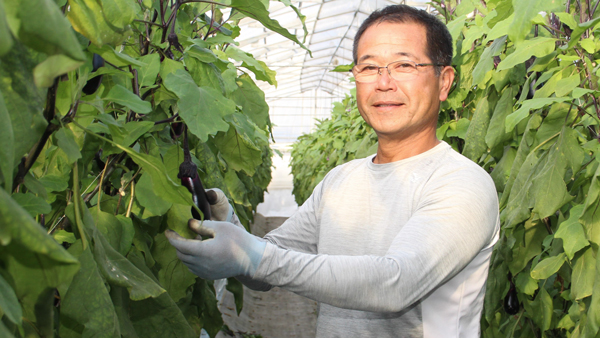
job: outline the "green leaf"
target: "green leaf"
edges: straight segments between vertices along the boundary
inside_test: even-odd
[[[247,132],[248,124],[244,125],[241,119],[238,119],[239,125],[233,124],[226,133],[219,133],[214,139],[214,143],[217,147],[230,168],[237,171],[244,170],[248,175],[252,176],[257,168],[262,162],[262,151],[258,149],[255,145],[250,144],[247,139]]]
[[[40,176],[39,181],[47,191],[52,192],[60,192],[66,190],[68,187],[69,176],[46,175],[41,177]]]
[[[572,48],[578,43],[579,39],[584,32],[590,28],[595,26],[596,24],[600,22],[600,17],[596,17],[596,18],[580,24],[575,28],[571,34],[569,42],[567,46],[560,47],[562,48],[560,49],[567,50]]]
[[[0,56],[2,56],[9,51],[13,44],[13,39],[11,34],[10,29],[7,23],[3,2],[4,1],[0,1]]]
[[[524,271],[518,274],[515,280],[515,286],[522,292],[528,295],[533,296],[538,288],[538,282],[536,279],[532,278],[530,272]]]
[[[219,69],[213,64],[209,63],[205,63],[198,60],[189,56],[185,56],[185,63],[188,70],[195,82],[199,87],[211,87],[218,91],[225,93],[225,87],[224,80]]]
[[[511,68],[531,58],[531,56],[542,57],[547,55],[554,51],[556,39],[543,37],[539,37],[528,40],[527,44],[522,44],[518,46],[514,52],[510,54],[503,60],[499,64],[497,68],[498,71]]]
[[[144,101],[138,96],[126,88],[120,85],[116,85],[111,88],[110,92],[103,98],[105,101],[114,102],[124,106],[130,109],[139,114],[147,114],[152,111],[152,107],[150,102]]]
[[[555,234],[555,238],[562,238],[563,247],[568,258],[572,260],[576,252],[589,245],[589,243],[585,236],[585,233],[583,227],[578,221],[583,211],[583,205],[580,204],[571,208],[569,218],[560,224],[558,230]]]
[[[171,207],[172,203],[166,201],[160,197],[161,195],[158,191],[154,192],[152,182],[150,175],[144,174],[139,180],[136,185],[136,197],[141,206],[145,208],[143,217],[145,218],[153,216],[160,216],[165,214]]]
[[[277,86],[276,76],[276,72],[269,69],[267,65],[262,61],[257,60],[249,53],[243,51],[233,46],[229,46],[226,51],[226,55],[234,60],[242,62],[242,66],[248,69],[254,73],[256,77],[256,79],[265,81],[272,85]]]
[[[22,321],[22,310],[16,295],[12,288],[0,274],[0,311],[13,323],[17,325],[21,325]]]
[[[126,29],[129,24],[131,24],[140,10],[139,5],[133,1],[111,0],[101,0],[103,11],[103,17],[107,22],[107,24],[117,31]]]
[[[106,61],[111,63],[119,67],[132,65],[133,66],[142,67],[146,66],[146,63],[140,60],[137,60],[130,56],[126,54],[116,51],[113,47],[109,45],[105,45],[101,47],[91,45],[87,47],[89,52],[95,53],[101,56]],[[129,73],[125,73],[128,77],[132,75]],[[122,74],[124,72],[116,70]],[[96,72],[93,74],[97,74]]]
[[[154,127],[154,122],[148,121],[133,121],[125,124],[122,128],[117,125],[109,124],[109,128],[114,141],[119,144],[125,147],[129,147],[137,141],[140,137],[144,135]]]
[[[167,224],[168,228],[176,232],[181,236],[190,239],[196,238],[197,234],[190,229],[189,229],[187,225],[189,220],[193,217],[191,211],[191,207],[189,206],[177,204],[173,204],[167,213]]]
[[[125,256],[131,247],[133,239],[135,233],[131,219],[127,218],[122,215],[113,215],[99,210],[95,207],[90,208],[90,212],[95,222],[95,224],[99,231],[104,235],[111,246],[122,255]]]
[[[123,29],[115,26],[123,23],[122,19],[128,20],[133,18],[126,11],[121,19],[121,13],[114,15],[115,11],[115,7],[111,3],[117,0],[105,0],[101,1],[91,0],[69,0],[69,9],[67,17],[75,30],[87,38],[98,47],[108,44],[114,46],[118,45],[124,41],[128,35],[127,29]],[[107,15],[109,11],[113,15],[111,18]],[[114,23],[110,21],[112,19]]]
[[[162,79],[167,79],[170,73],[171,74],[175,74],[178,70],[182,70],[185,71],[185,69],[184,65],[180,62],[166,58],[161,62],[160,75]]]
[[[557,255],[558,256],[549,257],[539,262],[531,272],[531,277],[535,279],[546,279],[557,272],[562,266],[566,260],[566,256],[563,252]]]
[[[243,308],[243,285],[240,281],[235,278],[228,278],[227,281],[226,290],[230,291],[234,296],[234,300],[236,307],[236,312],[239,316]]]
[[[39,87],[52,87],[55,78],[59,76],[67,73],[80,67],[85,62],[74,60],[64,55],[52,55],[44,61],[36,66],[34,70],[34,82]]]
[[[69,128],[64,127],[55,132],[54,137],[56,138],[59,148],[66,154],[68,159],[68,163],[71,164],[81,158],[79,147],[74,138],[73,132]]]
[[[505,118],[513,112],[513,101],[514,95],[512,87],[509,87],[503,92],[494,109],[485,137],[485,141],[488,147],[492,149],[503,142],[507,141],[511,138],[511,134],[506,132],[505,125]]]
[[[2,189],[0,189],[0,243],[0,259],[3,263],[3,271],[7,272],[12,278],[12,284],[23,309],[23,316],[29,320],[35,321],[34,308],[38,298],[46,289],[56,287],[69,280],[79,270],[79,262],[60,245],[21,207]]]
[[[143,272],[136,267],[128,260],[113,248],[103,234],[97,230],[93,217],[81,200],[81,211],[83,224],[88,237],[92,238],[94,259],[102,276],[111,284],[127,288],[130,294],[131,300],[140,300],[161,295],[166,291],[156,283]],[[70,220],[74,221],[74,208],[72,203],[67,208],[65,212],[67,216]]]
[[[487,151],[487,147],[485,139],[494,107],[498,99],[495,90],[489,94],[482,97],[477,104],[474,115],[465,136],[465,145],[462,153],[476,163],[482,155]]]
[[[37,216],[39,214],[46,214],[51,212],[52,208],[45,200],[44,198],[38,197],[30,193],[17,193],[12,195],[12,198],[24,209],[33,217]]]
[[[191,45],[184,53],[184,55],[188,55],[195,58],[200,61],[206,63],[212,63],[216,61],[218,59],[216,55],[209,49],[200,47],[196,45]]]
[[[543,332],[549,329],[551,325],[553,314],[554,309],[553,305],[552,298],[548,293],[545,288],[540,288],[540,290],[534,301],[531,304],[533,311],[533,313],[537,314],[532,317],[541,330]]]
[[[594,256],[592,248],[588,247],[575,261],[571,278],[571,299],[576,300],[582,299],[591,295],[593,291],[594,282],[596,274],[596,259]]]
[[[35,85],[33,79],[33,69],[37,63],[32,57],[29,51],[20,43],[15,43],[10,52],[0,58],[0,91],[3,95],[5,106],[10,116],[10,122],[12,129],[14,140],[13,146],[15,159],[7,165],[13,167],[20,161],[22,156],[29,152],[33,146],[39,139],[45,130],[47,123],[42,114],[45,100],[41,92]]]
[[[14,35],[19,37],[19,40],[29,47],[49,55],[64,54],[74,60],[85,61],[85,56],[77,39],[68,22],[55,2],[51,0],[22,0],[15,3],[6,3],[6,5],[17,6],[18,27],[11,27]]]
[[[544,226],[540,220],[527,220],[522,228],[514,231],[515,243],[512,250],[512,260],[508,264],[511,273],[515,275],[524,269],[532,258],[541,253],[542,242],[548,233]]]
[[[507,37],[506,35],[505,35],[495,40],[489,47],[484,50],[478,62],[473,71],[473,85],[479,85],[484,79],[486,73],[493,69],[494,65],[493,57],[499,55],[504,47]]]
[[[270,18],[268,10],[260,1],[248,0],[231,0],[231,7],[247,16],[260,22],[267,28],[291,40],[307,51],[312,58],[310,50],[305,46],[293,35],[280,25],[277,21]],[[304,36],[307,36],[306,32]]]
[[[140,301],[129,302],[128,310],[131,322],[139,337],[165,337],[188,338],[196,338],[199,336],[194,331],[186,320],[178,306],[166,292],[160,296]]]
[[[0,91],[0,144],[2,145],[0,148],[0,174],[4,181],[5,190],[12,191],[13,173],[13,165],[15,156],[14,151],[14,138],[10,115],[4,102],[3,94]]]
[[[154,244],[152,248],[152,254],[156,262],[159,269],[158,276],[160,283],[167,291],[173,301],[178,302],[181,298],[185,297],[190,286],[194,285],[197,277],[191,273],[185,264],[177,257],[176,250],[169,242],[163,232],[154,237]]]
[[[119,322],[103,279],[98,270],[97,265],[89,248],[80,253],[79,260],[82,267],[74,277],[68,288],[61,295],[60,336],[66,338],[88,336],[99,336],[106,335],[116,337],[120,336]],[[81,250],[81,242],[78,242],[69,249],[70,253],[76,249]]]
[[[252,79],[246,73],[237,79],[236,82],[239,88],[233,92],[231,97],[237,105],[241,106],[244,114],[250,117],[255,124],[261,129],[263,129],[271,124],[269,116],[269,107],[265,100],[264,92],[258,88]]]
[[[579,220],[584,226],[588,240],[596,245],[600,244],[600,210],[598,206],[600,202],[600,168],[599,166],[590,182],[590,183],[585,200],[583,212]]]
[[[513,0],[514,13],[515,13],[513,21],[509,28],[508,34],[510,38],[516,45],[520,45],[520,44],[530,32],[532,25],[532,19],[537,16],[539,12],[544,11],[548,13],[562,6],[562,2],[557,0],[537,0],[525,1]],[[534,39],[527,41],[529,43]]]
[[[160,58],[159,54],[152,54],[146,55],[139,58],[140,61],[145,63],[145,65],[138,68],[138,79],[140,87],[146,87],[154,85],[156,81],[158,74],[160,70]]]
[[[569,77],[559,80],[557,84],[555,94],[559,97],[568,95],[571,91],[577,87],[580,83],[581,82],[579,74],[576,74]]]
[[[553,97],[549,98],[540,98],[527,100],[523,101],[522,106],[511,114],[507,116],[505,120],[506,132],[510,132],[514,129],[516,125],[528,116],[530,111],[534,109],[538,109],[551,104],[559,102],[564,102],[572,100],[568,97]]]
[[[176,94],[180,99],[178,103],[179,111],[180,116],[186,123],[190,131],[204,142],[208,140],[208,135],[214,135],[220,131],[227,131],[230,127],[223,119],[223,117],[235,112],[235,103],[221,95],[221,93],[209,87],[198,87],[190,75],[184,71],[179,70],[176,72],[168,75],[164,83],[166,88]]]

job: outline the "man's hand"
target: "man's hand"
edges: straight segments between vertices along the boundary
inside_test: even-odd
[[[177,256],[189,268],[191,272],[202,278],[213,280],[237,276],[253,276],[262,258],[266,246],[265,242],[247,232],[243,229],[229,222],[215,221],[207,221],[201,222],[191,218],[187,224],[192,230],[200,235],[195,239],[186,239],[180,236],[175,232],[168,230],[164,233],[170,242],[177,250]],[[201,236],[212,237],[202,241]]]
[[[221,221],[231,222],[234,214],[233,208],[230,204],[225,194],[221,190],[217,188],[211,189],[206,189],[206,193],[208,201],[209,202],[212,216],[212,220]]]

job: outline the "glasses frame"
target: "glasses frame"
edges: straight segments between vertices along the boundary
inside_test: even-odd
[[[363,65],[368,65],[373,66],[377,68],[377,74],[382,75],[381,69],[385,68],[387,71],[391,79],[398,81],[397,79],[393,77],[389,66],[395,63],[400,63],[398,62],[414,64],[413,65],[418,72],[418,67],[433,66],[438,67],[442,67],[447,66],[443,64],[427,63],[417,63],[413,61],[409,60],[398,60],[391,62],[385,66],[378,66],[374,64],[366,63],[361,63],[356,65],[352,67],[351,71],[354,76],[356,82],[363,83],[373,83],[377,81],[377,77],[375,77],[373,81],[361,81],[357,79],[357,73],[355,73],[356,67]],[[410,72],[405,74],[411,74]]]

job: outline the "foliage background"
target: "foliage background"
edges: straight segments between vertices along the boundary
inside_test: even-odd
[[[500,242],[495,246],[489,274],[482,324],[482,337],[598,337],[600,322],[600,262],[597,258],[600,232],[600,147],[599,124],[600,110],[598,80],[600,73],[600,1],[558,1],[552,0],[478,1],[434,1],[441,20],[446,22],[455,42],[453,65],[457,73],[455,85],[448,100],[442,106],[436,136],[490,172],[499,194],[502,226]],[[360,117],[356,107],[355,93],[351,92],[343,101],[334,105],[331,119],[319,121],[316,132],[300,137],[292,152],[292,172],[294,176],[294,195],[299,205],[308,198],[314,187],[330,169],[340,164],[376,153],[376,136]],[[510,298],[518,300],[516,313],[507,313],[504,304]]]
[[[185,226],[191,215],[192,195],[178,182],[178,170],[186,151],[183,140],[187,136],[191,160],[198,166],[198,173],[207,188],[220,188],[228,195],[243,223],[247,225],[271,178],[270,121],[264,95],[252,78],[276,85],[275,73],[236,46],[240,19],[251,16],[266,27],[302,45],[300,41],[268,16],[269,1],[235,0],[212,1],[194,0],[0,0],[0,337],[198,337],[202,328],[214,337],[222,326],[212,282],[196,278],[177,258],[163,233],[168,227],[186,236],[193,236]],[[241,311],[241,285],[232,279],[226,288],[233,292]]]

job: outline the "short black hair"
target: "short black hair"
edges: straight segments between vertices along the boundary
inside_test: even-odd
[[[447,66],[451,65],[453,53],[453,42],[452,37],[447,28],[439,19],[423,10],[418,9],[407,5],[391,5],[382,9],[374,11],[361,25],[356,33],[353,45],[353,60],[356,65],[357,61],[357,49],[359,41],[364,32],[372,25],[387,22],[403,23],[407,22],[420,24],[425,27],[426,31],[427,47],[426,53],[433,64],[439,64]],[[435,67],[437,76],[440,72],[440,67]]]

